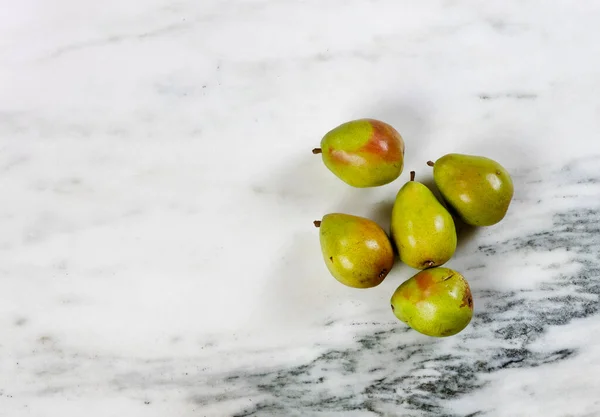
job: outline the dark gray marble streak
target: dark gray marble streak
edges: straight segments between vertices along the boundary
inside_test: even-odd
[[[600,158],[578,161],[558,171],[534,170],[514,179],[517,186],[528,190],[516,194],[514,210],[522,210],[525,216],[546,216],[551,227],[519,234],[498,242],[480,244],[477,252],[467,256],[481,259],[484,265],[486,258],[563,250],[571,253],[578,272],[568,274],[552,263],[552,256],[548,257],[550,267],[547,278],[535,290],[509,290],[483,289],[473,295],[479,305],[469,331],[456,336],[457,348],[449,352],[440,350],[438,342],[433,339],[431,343],[406,343],[404,335],[411,330],[398,325],[376,326],[372,332],[360,337],[355,345],[343,349],[326,351],[310,362],[294,367],[273,369],[266,367],[256,372],[234,372],[215,383],[244,389],[235,390],[261,399],[233,416],[311,416],[315,415],[414,416],[434,415],[455,416],[445,402],[485,386],[483,376],[507,368],[529,368],[564,360],[577,354],[576,348],[544,351],[534,350],[530,345],[550,326],[564,326],[574,319],[597,314],[599,309],[600,277],[600,176],[593,171]],[[199,395],[195,400],[200,404],[212,402],[216,399]],[[483,409],[469,416],[488,414],[489,410]],[[589,206],[589,201],[599,201],[594,207]],[[518,226],[518,219],[513,217],[514,228]]]

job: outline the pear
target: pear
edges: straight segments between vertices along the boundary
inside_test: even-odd
[[[451,215],[424,184],[414,181],[415,171],[411,171],[411,180],[404,185],[398,193],[392,210],[391,227],[391,233],[402,261],[413,268],[420,269],[430,268],[444,264],[453,256],[457,243],[457,236],[454,222]]]
[[[496,224],[504,218],[510,204],[514,191],[512,179],[506,170],[497,162],[489,158],[460,154],[448,154],[438,159],[435,163],[429,161],[428,165],[433,166],[433,174],[435,183],[443,197],[450,207],[465,223],[475,226],[488,226]]]
[[[320,241],[323,258],[330,273],[341,283],[353,288],[368,288],[377,286],[383,281],[392,268],[394,260],[394,255],[391,243],[387,235],[379,225],[371,220],[361,217],[339,213],[332,213],[324,216],[321,221],[314,221],[315,226],[319,227]]]
[[[467,326],[471,320],[473,312],[473,301],[469,285],[462,275],[455,271],[444,267],[425,270],[418,273],[400,285],[394,293],[391,299],[391,306],[395,316],[415,330],[428,336],[443,337],[457,334]]]
[[[329,131],[321,140],[321,147],[313,149],[313,154],[321,154],[324,163],[327,168],[343,181],[352,186],[360,188],[380,186],[391,182],[397,178],[403,170],[405,146],[401,135],[390,125],[381,121],[373,119],[360,119],[345,123]]]

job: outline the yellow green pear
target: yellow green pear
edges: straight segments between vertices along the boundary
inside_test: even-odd
[[[438,159],[435,163],[429,161],[428,165],[433,166],[433,174],[435,183],[444,199],[455,213],[466,223],[475,226],[489,226],[497,223],[505,217],[514,193],[513,183],[508,171],[497,162],[485,157],[460,154],[448,154]]]
[[[395,316],[415,330],[428,336],[441,337],[454,335],[460,332],[470,323],[473,312],[473,301],[471,291],[468,283],[460,273],[447,268],[432,268],[420,272],[400,285],[394,293],[391,299],[391,306]]]
[[[383,281],[392,268],[394,260],[394,254],[391,243],[387,235],[379,225],[371,220],[361,217],[339,213],[326,214],[320,221],[314,221],[315,226],[319,227],[320,243],[324,261],[331,275],[344,285],[356,288],[368,288],[377,286]]]
[[[402,137],[390,124],[374,119],[360,119],[344,123],[328,132],[321,140],[321,147],[313,149],[313,154],[321,154],[323,162],[328,169],[343,181],[352,186],[360,188],[380,186],[391,182],[399,176],[403,169],[405,146]]]
[[[391,233],[402,261],[413,268],[420,269],[430,268],[444,264],[453,256],[457,243],[457,236],[454,222],[451,215],[424,184],[414,181],[415,171],[411,171],[411,180],[404,185],[398,193],[392,210],[391,227]]]

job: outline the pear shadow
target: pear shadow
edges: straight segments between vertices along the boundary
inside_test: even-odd
[[[354,310],[348,310],[347,304],[349,300],[372,304],[386,288],[385,282],[390,295],[398,284],[394,285],[390,277],[397,266],[396,264],[382,283],[375,287],[363,289],[347,287],[336,280],[329,272],[322,256],[319,240],[319,229],[310,224],[310,229],[294,235],[279,261],[274,264],[267,278],[263,281],[260,302],[261,308],[256,310],[248,320],[264,323],[265,331],[276,335],[279,330],[296,328],[300,331],[314,329],[315,325],[323,325],[334,317],[341,321],[355,316]]]
[[[455,214],[453,212],[453,217],[456,229],[457,235],[457,251],[460,251],[462,249],[475,238],[477,234],[481,231],[480,227],[470,225],[466,223]]]
[[[289,246],[283,250],[282,255],[275,263],[268,274],[267,279],[261,281],[262,288],[260,305],[263,307],[252,314],[256,317],[251,320],[259,320],[275,330],[282,327],[295,326],[302,326],[315,309],[319,309],[324,302],[323,292],[318,289],[325,284],[328,278],[326,267],[324,266],[319,243],[319,229],[307,221],[307,230],[291,236]]]
[[[347,185],[326,168],[320,156],[312,154],[310,147],[306,152],[269,171],[268,175],[253,181],[250,192],[260,195],[269,206],[283,204],[306,208],[298,210],[307,225],[291,235],[277,257],[273,260],[265,278],[260,283],[260,307],[250,313],[249,321],[265,323],[265,332],[272,332],[292,326],[303,328],[314,327],[316,321],[340,314],[339,306],[361,292],[376,290],[349,288],[338,282],[329,272],[322,256],[319,239],[319,229],[314,227],[313,221],[321,219],[323,215],[336,212],[370,218],[388,230],[393,199],[373,205],[374,201],[381,200],[379,188],[357,188]]]
[[[394,256],[394,263],[392,271],[398,267],[399,259],[399,253],[395,242],[391,234],[391,217],[395,199],[391,198],[382,200],[372,206],[368,215],[369,218],[379,224],[387,235],[393,250]]]
[[[387,198],[376,203],[372,205],[369,212],[367,216],[381,226],[386,233],[391,237],[391,218],[394,202],[394,198]]]
[[[350,187],[328,170],[323,163],[321,156],[312,154],[311,149],[307,148],[305,153],[299,155],[287,162],[282,164],[270,171],[268,175],[252,182],[251,190],[257,194],[274,195],[287,200],[311,200],[328,201],[335,192],[341,187]]]
[[[393,240],[391,240],[395,251],[394,263],[391,270],[388,275],[384,281],[380,286],[385,288],[389,288],[389,293],[390,297],[398,286],[419,272],[404,263],[400,259]]]
[[[355,188],[345,185],[346,189],[337,200],[329,203],[328,210],[332,212],[344,213],[369,218],[366,208],[372,206],[371,200],[376,192],[373,188]],[[331,200],[331,194],[329,197],[326,201]]]

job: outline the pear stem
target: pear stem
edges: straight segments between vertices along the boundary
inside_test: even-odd
[[[415,179],[415,171],[411,171],[410,174],[410,181],[414,181]]]
[[[431,167],[435,166],[434,165],[434,162],[431,161],[427,161],[427,165]]]
[[[316,154],[320,154],[322,153],[322,149],[320,148],[314,148],[312,151],[312,153],[316,155]]]
[[[319,228],[321,224],[321,221],[317,220],[316,219],[313,223],[315,227]]]

